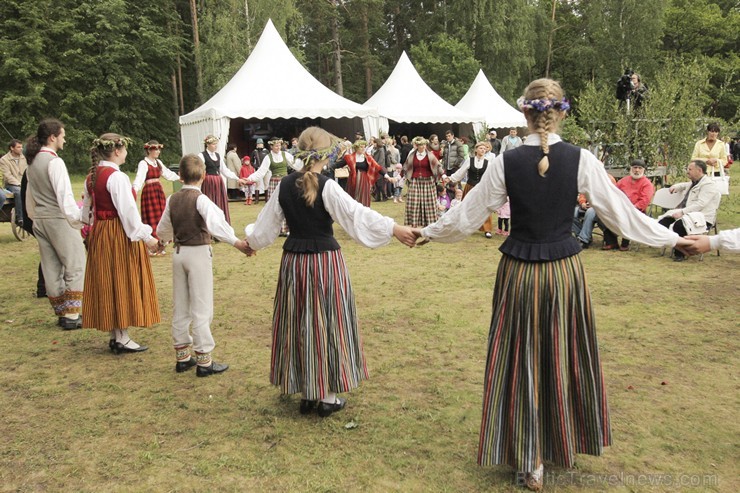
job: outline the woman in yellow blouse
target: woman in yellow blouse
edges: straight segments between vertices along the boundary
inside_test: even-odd
[[[707,175],[712,176],[720,176],[720,167],[724,167],[727,162],[727,155],[725,143],[720,141],[718,137],[720,130],[718,123],[710,123],[707,127],[707,134],[706,138],[699,140],[695,145],[691,158],[692,160],[699,159],[705,161],[707,166]]]

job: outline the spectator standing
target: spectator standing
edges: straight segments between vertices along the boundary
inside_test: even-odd
[[[692,153],[691,160],[702,160],[706,166],[706,174],[711,177],[716,177],[720,176],[720,168],[725,166],[727,162],[727,157],[726,148],[723,142],[718,138],[720,131],[720,126],[716,123],[707,124],[706,137],[696,142]]]
[[[257,138],[254,151],[252,152],[251,161],[255,170],[259,169],[263,160],[269,152],[264,146],[264,142],[262,138]],[[267,196],[266,192],[269,187],[269,180],[270,178],[269,173],[264,176],[262,180],[255,182],[256,192],[254,203],[258,203],[260,194],[264,194]]]
[[[522,139],[517,135],[518,131],[517,128],[511,128],[508,135],[502,139],[501,146],[501,153],[502,153],[508,150],[517,148],[522,145]]]
[[[491,151],[494,155],[499,155],[501,151],[501,144],[502,146],[501,140],[497,138],[497,132],[493,129],[489,129],[489,142],[491,146]]]
[[[241,161],[237,152],[237,146],[233,143],[229,143],[227,147],[226,162],[227,167],[235,176],[239,177],[241,169]],[[226,183],[227,191],[227,195],[229,199],[240,199],[240,185],[237,179],[228,178]]]
[[[464,161],[464,151],[461,142],[455,138],[454,132],[450,129],[445,132],[445,141],[442,145],[442,162],[444,174],[450,176],[457,171]]]

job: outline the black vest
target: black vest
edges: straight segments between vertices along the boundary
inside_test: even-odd
[[[524,145],[506,152],[503,156],[506,188],[510,199],[512,223],[510,235],[500,248],[501,252],[518,259],[528,261],[551,261],[571,256],[581,251],[581,247],[571,233],[573,211],[577,201],[578,188],[577,184],[581,148],[560,141],[549,148],[549,161],[550,165],[545,177],[539,175],[537,169],[538,163],[543,155],[540,147]]]
[[[220,165],[221,159],[218,153],[216,153],[216,162],[212,159],[207,151],[203,151],[202,155],[205,163],[206,169],[206,175],[220,175]]]
[[[302,190],[296,182],[305,173],[293,173],[281,179],[280,183],[279,202],[285,216],[290,232],[283,246],[283,250],[298,253],[316,253],[341,249],[333,234],[333,220],[324,207],[323,201],[321,196],[325,185],[329,178],[317,174],[319,185],[317,197],[312,208],[307,205],[302,195]]]
[[[486,159],[483,160],[483,166],[479,169],[475,168],[474,163],[476,158],[472,156],[470,158],[470,165],[467,172],[468,177],[467,184],[471,186],[471,187],[477,185],[480,181],[483,175],[487,168],[488,164],[488,160]]]

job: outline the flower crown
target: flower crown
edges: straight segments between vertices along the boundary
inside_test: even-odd
[[[219,142],[219,139],[217,137],[213,136],[209,136],[204,139],[204,143],[207,145],[217,143]]]
[[[114,140],[99,138],[94,139],[92,143],[92,147],[98,149],[111,150],[117,147],[130,147],[132,143],[132,139],[125,137],[120,137]]]
[[[531,109],[542,112],[552,109],[560,111],[567,111],[571,108],[569,102],[564,98],[560,99],[542,98],[529,100],[521,97],[517,100],[517,104],[520,109]]]
[[[282,144],[284,141],[280,138],[273,138],[273,139],[268,141],[268,145],[272,146],[273,145],[278,144]]]
[[[337,141],[330,146],[322,149],[313,149],[301,150],[295,154],[295,158],[300,159],[307,164],[312,161],[322,161],[328,158],[331,163],[335,161],[341,152],[343,145],[343,141]]]
[[[360,147],[367,147],[367,141],[360,139],[359,139],[355,141],[352,146],[355,150],[356,149]]]
[[[419,145],[423,145],[428,143],[428,140],[425,138],[420,136],[416,136],[412,141],[413,144],[418,146]]]
[[[153,144],[146,143],[143,147],[146,150],[153,150],[160,149],[164,148],[164,145],[159,143]]]

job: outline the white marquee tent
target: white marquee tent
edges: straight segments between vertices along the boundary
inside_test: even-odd
[[[422,79],[412,64],[406,53],[403,52],[393,71],[385,82],[371,98],[366,101],[365,106],[377,108],[380,117],[378,126],[381,131],[387,132],[389,128],[389,120],[401,123],[471,123],[483,120],[482,115],[478,116],[475,111],[470,113],[456,108],[437,95]]]
[[[349,119],[362,118],[365,135],[377,135],[377,111],[368,106],[358,104],[340,96],[319,82],[298,62],[280,36],[272,21],[268,20],[262,35],[245,63],[228,83],[204,104],[190,113],[179,117],[183,153],[196,153],[203,150],[203,141],[206,135],[212,134],[220,138],[219,151],[223,156],[229,133],[230,123],[233,118],[257,119],[296,118]]]
[[[458,109],[469,113],[476,112],[484,115],[487,128],[518,127],[523,127],[527,125],[526,120],[523,113],[510,105],[497,93],[486,77],[484,71],[480,70],[467,92],[455,106]],[[474,129],[477,135],[481,129],[480,124],[474,124]]]

